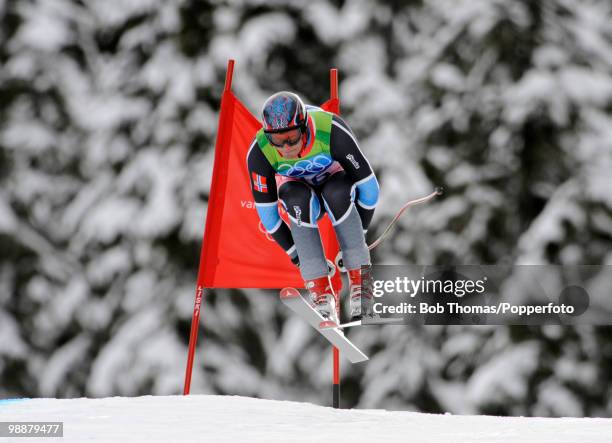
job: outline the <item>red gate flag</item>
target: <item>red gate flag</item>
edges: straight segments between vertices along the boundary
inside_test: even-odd
[[[263,288],[304,287],[298,270],[284,251],[263,228],[256,210],[251,191],[246,159],[248,150],[261,124],[235,96],[227,87],[222,98],[213,171],[204,237],[201,252],[197,288]],[[339,249],[333,228],[326,215],[318,224],[327,257],[333,260]],[[338,99],[331,99],[322,106],[333,113],[338,110]],[[336,272],[334,287],[339,293],[342,284],[340,274]],[[272,185],[262,181],[257,185],[264,187]]]
[[[231,91],[234,60],[229,60],[220,112],[210,193],[204,237],[201,251],[195,300],[191,328],[183,394],[189,395],[192,371],[198,335],[200,312],[204,288],[263,288],[302,287],[302,282],[299,272],[282,249],[269,237],[261,225],[251,194],[246,157],[250,144],[261,125]],[[318,224],[326,256],[334,259],[340,249],[330,220],[325,215]],[[339,115],[339,106],[336,69],[331,69],[330,74],[330,91],[331,99],[321,107]],[[333,347],[333,407],[339,407],[339,350]],[[333,288],[338,295],[342,287],[341,273],[337,271],[332,279]],[[257,177],[259,187],[263,189],[269,184]]]

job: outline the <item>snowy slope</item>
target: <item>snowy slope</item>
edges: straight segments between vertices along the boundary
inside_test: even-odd
[[[224,396],[189,396],[149,397],[134,398],[76,399],[70,400],[36,399],[13,402],[0,402],[0,421],[64,421],[64,442],[181,442],[185,441],[222,442],[302,442],[321,441],[346,442],[370,442],[374,441],[424,443],[500,442],[569,443],[612,442],[612,419],[536,418],[437,415],[407,412],[389,412],[378,410],[339,410],[302,403]],[[19,438],[20,443],[31,439]]]

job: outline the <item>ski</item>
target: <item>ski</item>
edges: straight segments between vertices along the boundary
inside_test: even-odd
[[[308,322],[314,328],[319,332],[344,355],[346,356],[351,363],[358,363],[370,359],[350,341],[345,337],[343,332],[337,328],[329,328],[321,329],[319,326],[325,319],[315,310],[310,305],[300,294],[298,290],[294,288],[289,287],[280,290],[280,298],[282,302],[298,315]]]
[[[324,329],[331,329],[335,328],[342,329],[355,326],[361,326],[363,321],[359,320],[358,320],[341,324],[339,325],[334,322],[330,320],[322,321],[319,325],[319,329],[323,330]]]
[[[362,320],[358,320],[345,323],[339,325],[334,322],[330,320],[323,320],[319,325],[319,329],[342,329],[352,327],[362,326],[364,325]],[[402,319],[392,318],[381,318],[377,316],[375,317],[369,317],[367,325],[384,325],[389,324],[398,325],[402,325]]]

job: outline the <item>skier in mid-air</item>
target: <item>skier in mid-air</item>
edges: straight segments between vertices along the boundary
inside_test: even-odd
[[[336,299],[329,277],[329,271],[316,221],[327,211],[341,248],[344,266],[348,271],[350,283],[350,304],[351,320],[361,319],[363,315],[371,315],[371,295],[368,268],[371,264],[369,251],[365,241],[365,234],[372,218],[379,194],[379,186],[372,168],[360,149],[350,127],[338,116],[314,106],[305,105],[295,93],[282,91],[271,96],[264,103],[261,114],[263,127],[258,131],[247,155],[247,161],[252,190],[258,214],[265,229],[286,252],[293,263],[298,266],[314,307],[323,317],[339,323],[336,313]],[[280,218],[278,200],[286,210],[290,223],[290,228]],[[362,296],[364,309],[362,313]]]

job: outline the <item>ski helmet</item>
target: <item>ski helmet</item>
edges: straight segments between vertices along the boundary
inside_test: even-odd
[[[281,91],[268,98],[264,104],[262,110],[262,118],[264,133],[276,133],[289,131],[293,129],[300,129],[303,134],[306,128],[307,114],[303,102],[296,94],[285,91]]]

